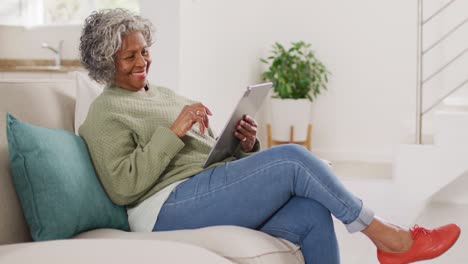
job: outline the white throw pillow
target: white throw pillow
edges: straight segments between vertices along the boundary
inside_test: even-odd
[[[94,100],[103,90],[104,86],[90,79],[86,73],[78,71],[74,72],[76,83],[76,95],[75,116],[74,129],[76,134],[78,134],[78,130],[79,128],[85,120],[88,113],[89,108],[91,104]]]

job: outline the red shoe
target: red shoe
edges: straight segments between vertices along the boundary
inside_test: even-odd
[[[405,264],[418,261],[431,259],[439,256],[449,249],[457,240],[461,231],[457,225],[453,224],[449,224],[432,230],[425,229],[416,225],[410,229],[413,241],[413,244],[408,251],[401,253],[391,253],[382,251],[378,248],[377,253],[378,260],[382,264]]]

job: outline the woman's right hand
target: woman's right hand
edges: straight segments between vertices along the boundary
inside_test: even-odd
[[[209,125],[208,115],[212,115],[211,111],[207,107],[200,103],[189,105],[184,106],[184,107],[170,128],[179,138],[181,138],[186,135],[186,134],[192,127],[195,123],[199,123],[200,132],[204,135],[205,130]]]

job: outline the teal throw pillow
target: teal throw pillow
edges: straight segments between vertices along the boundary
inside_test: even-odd
[[[65,130],[45,128],[24,123],[7,113],[7,133],[13,181],[22,205],[25,217],[30,229],[33,240],[38,241],[69,238],[83,231],[99,228],[113,228],[129,231],[129,226],[125,208],[114,204],[108,197],[101,185],[96,175],[85,144],[82,138]]]

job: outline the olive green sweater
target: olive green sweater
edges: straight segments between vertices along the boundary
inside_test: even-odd
[[[79,129],[79,133],[85,141],[98,176],[108,195],[116,204],[134,206],[171,183],[187,178],[204,170],[202,166],[216,141],[210,128],[202,135],[196,123],[183,138],[177,137],[169,128],[175,120],[185,105],[190,105],[196,102],[178,95],[169,89],[150,85],[146,92],[134,92],[116,87],[106,87],[91,105],[86,120]],[[234,156],[238,158],[248,155],[239,149]],[[254,152],[259,150],[258,140]],[[236,159],[232,157],[222,162]],[[218,163],[209,167],[217,166],[222,163]]]

